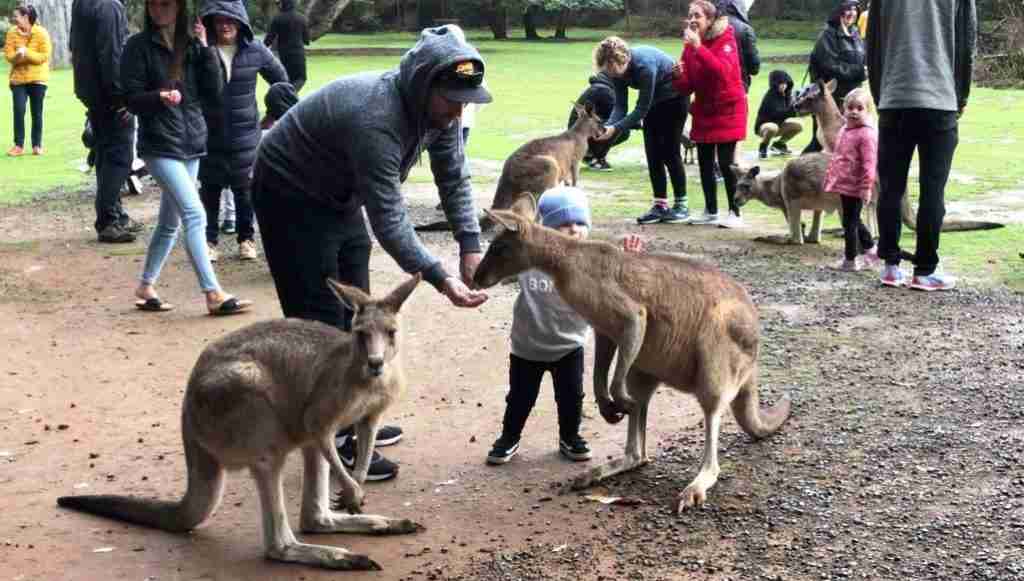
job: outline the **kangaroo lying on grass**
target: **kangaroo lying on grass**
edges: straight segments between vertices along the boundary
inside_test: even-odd
[[[293,449],[302,448],[305,469],[299,529],[308,533],[339,533],[399,534],[419,531],[423,527],[409,520],[361,514],[364,483],[381,414],[400,396],[405,384],[398,345],[398,310],[420,280],[419,275],[398,286],[387,298],[374,300],[358,289],[327,280],[336,297],[355,311],[351,334],[318,322],[288,319],[256,323],[226,335],[203,350],[191,374],[183,401],[182,428],[188,476],[187,492],[178,503],[112,495],[59,497],[57,505],[177,533],[194,529],[212,515],[221,500],[226,470],[249,468],[260,492],[266,558],[345,570],[380,570],[380,566],[368,556],[352,553],[345,548],[298,543],[289,525],[282,486],[285,458]],[[338,427],[354,425],[359,449],[353,476],[348,474],[339,457],[333,441]],[[341,487],[338,497],[328,499],[331,474]],[[334,512],[343,508],[352,514]]]
[[[503,228],[490,245],[475,274],[474,282],[484,289],[525,270],[535,268],[552,276],[560,296],[593,326],[595,334],[594,396],[603,417],[612,424],[629,414],[628,433],[624,456],[585,472],[572,481],[571,489],[586,488],[608,477],[646,464],[646,414],[652,396],[661,383],[696,397],[704,413],[705,445],[701,467],[695,479],[678,495],[677,511],[702,504],[718,476],[718,438],[723,413],[728,405],[742,429],[756,439],[767,437],[779,429],[790,413],[790,400],[784,397],[769,409],[760,410],[757,380],[759,341],[758,312],[744,288],[730,277],[705,262],[666,254],[627,255],[607,242],[577,240],[535,223],[536,203],[530,195],[522,195],[509,211],[487,211],[488,215]],[[610,387],[607,376],[617,350],[618,357]]]
[[[585,105],[573,104],[578,117],[572,127],[555,136],[533,139],[520,146],[505,160],[492,203],[492,209],[508,209],[520,194],[529,193],[536,199],[545,191],[559,185],[577,186],[580,162],[588,150],[588,140],[599,136],[603,133],[604,125],[589,102]],[[450,225],[445,220],[415,227],[420,231],[450,230]],[[489,230],[494,226],[485,215],[480,222],[482,229]]]
[[[822,154],[827,155],[824,162],[819,158],[806,163],[802,160],[807,154],[789,161],[783,171],[783,180],[787,184],[786,191],[801,192],[802,209],[815,209],[813,205],[825,205],[824,198],[836,198],[834,204],[827,202],[831,206],[830,212],[841,206],[837,196],[828,195],[823,192],[813,193],[813,187],[819,188],[824,182],[825,172],[841,128],[844,124],[843,116],[832,97],[836,84],[835,79],[826,83],[819,80],[805,88],[794,97],[794,107],[799,115],[813,114],[817,122],[817,138],[824,148]],[[1002,228],[1004,224],[982,221],[949,220],[943,223],[942,232],[984,230]],[[868,226],[873,236],[877,236],[877,212],[878,186],[876,182],[873,200],[865,205]],[[912,207],[908,196],[904,195],[901,201],[901,220],[909,229],[916,230],[916,212]],[[816,209],[811,234],[806,241],[813,242],[819,241],[821,211]],[[794,217],[786,216],[790,222],[790,243],[802,244],[794,234]],[[790,170],[789,164],[802,164]],[[813,202],[814,198],[820,198],[821,202]],[[800,229],[798,216],[796,230]]]

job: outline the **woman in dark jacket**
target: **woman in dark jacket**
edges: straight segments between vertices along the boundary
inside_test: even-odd
[[[862,84],[866,79],[866,65],[865,48],[856,25],[858,13],[858,2],[854,0],[842,0],[831,13],[827,21],[825,29],[820,33],[810,57],[809,75],[812,82],[819,80],[826,82],[836,79],[837,87],[832,96],[837,106],[842,111],[842,101],[848,93]],[[812,140],[802,153],[821,151],[822,147],[817,138],[817,122],[815,118],[812,127]]]
[[[207,0],[200,11],[200,17],[205,28],[213,33],[216,40],[215,49],[222,62],[228,79],[221,96],[221,107],[204,110],[208,131],[208,154],[200,163],[199,178],[202,185],[200,194],[207,216],[206,239],[212,260],[216,261],[219,230],[217,220],[220,210],[221,192],[229,186],[234,196],[240,259],[255,259],[257,255],[254,239],[253,214],[250,191],[250,177],[261,135],[256,95],[257,73],[270,85],[288,80],[284,67],[262,43],[255,42],[244,5],[238,0]]]
[[[175,242],[180,224],[184,222],[186,250],[205,297],[207,309],[214,315],[238,313],[252,304],[248,301],[242,301],[221,290],[209,259],[204,237],[206,218],[195,183],[200,158],[206,153],[207,128],[202,111],[203,105],[216,107],[223,85],[223,72],[216,54],[207,45],[205,27],[197,20],[194,26],[194,38],[189,32],[189,23],[184,2],[177,0],[148,0],[143,31],[128,38],[121,61],[121,78],[126,107],[140,120],[138,152],[163,190],[157,224],[148,248],[143,272],[136,292],[136,306],[142,310],[165,311],[174,307],[161,301],[156,292],[155,284]]]
[[[276,41],[278,54],[287,72],[289,81],[298,93],[304,85],[307,77],[306,67],[305,48],[311,41],[307,18],[295,9],[295,0],[279,0],[280,12],[273,18],[269,30],[264,39],[264,44],[268,47],[272,47]]]

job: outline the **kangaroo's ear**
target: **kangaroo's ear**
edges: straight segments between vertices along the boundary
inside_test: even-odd
[[[835,92],[837,85],[836,79],[833,79],[824,84],[825,89],[831,94]]]
[[[538,209],[537,204],[532,194],[525,192],[520,194],[516,200],[512,205],[510,210],[519,216],[531,222],[535,222]]]
[[[730,164],[730,169],[737,178],[742,178],[747,172],[737,164],[733,163],[735,164]]]
[[[371,301],[371,297],[359,288],[343,284],[331,278],[327,278],[326,281],[328,287],[344,306],[357,313],[361,310],[361,308]]]
[[[381,304],[384,305],[393,312],[398,312],[404,303],[416,287],[420,282],[422,278],[421,274],[417,273],[412,277],[404,282],[393,290],[390,294],[381,301]]]
[[[589,101],[587,101],[584,106],[584,110],[588,115],[593,116],[595,115],[595,111],[593,103]]]
[[[585,106],[576,101],[572,102],[573,107],[577,115],[583,115],[586,111],[586,110]]]
[[[760,172],[760,167],[758,166],[754,166],[749,170],[749,174],[752,178],[757,176]]]
[[[518,232],[519,230],[518,223],[514,221],[514,217],[509,211],[497,210],[494,211],[485,209],[484,212],[487,217],[506,230],[514,232]]]

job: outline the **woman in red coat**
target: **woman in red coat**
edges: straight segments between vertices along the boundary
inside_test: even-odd
[[[694,94],[694,99],[690,109],[692,124],[690,137],[696,143],[701,181],[706,203],[704,215],[690,220],[695,224],[716,224],[723,227],[739,227],[743,225],[735,200],[736,176],[729,169],[734,162],[736,143],[746,138],[747,116],[747,102],[734,32],[725,14],[720,15],[715,5],[705,0],[695,0],[690,4],[689,15],[683,35],[684,47],[680,63],[676,65],[673,84],[680,94]],[[715,177],[716,155],[718,164],[722,169],[729,207],[729,215],[719,218],[717,204],[717,185]]]

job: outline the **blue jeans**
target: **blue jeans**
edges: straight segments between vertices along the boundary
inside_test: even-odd
[[[30,104],[32,121],[31,130],[31,143],[33,147],[42,147],[43,111],[43,104],[47,86],[39,83],[29,83],[31,84],[11,85],[14,119],[14,144],[19,147],[24,147],[25,141],[25,124],[24,120],[26,109],[26,102]]]
[[[150,173],[161,187],[162,191],[157,224],[149,244],[141,280],[142,284],[155,284],[176,240],[179,227],[184,222],[185,238],[185,248],[203,292],[218,291],[220,287],[210,260],[205,239],[206,215],[196,185],[199,162],[198,158],[185,161],[176,159],[146,156],[144,160]]]

